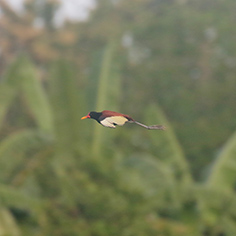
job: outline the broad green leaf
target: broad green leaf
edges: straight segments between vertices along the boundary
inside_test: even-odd
[[[37,150],[43,147],[51,141],[50,138],[39,131],[35,130],[22,130],[24,131],[17,132],[13,134],[6,137],[0,144],[0,177],[1,179],[5,179],[11,176],[13,170],[22,165],[24,165],[27,160],[30,151],[39,151]]]
[[[4,207],[0,207],[0,235],[5,236],[20,236],[22,235],[20,231],[19,227],[15,221],[12,215],[8,209]]]
[[[16,88],[14,88],[10,86],[6,83],[0,83],[0,129],[2,125],[5,118],[7,112],[10,107],[10,106],[12,102],[15,97],[16,93]]]
[[[207,182],[208,185],[217,187],[221,189],[227,189],[231,191],[235,191],[236,177],[236,134],[235,132],[232,136],[226,143],[223,147],[218,156],[216,160],[212,165],[210,173],[208,177]]]
[[[11,66],[8,70],[5,76],[3,81],[0,85],[0,125],[1,125],[7,111],[16,94],[20,92],[20,89],[23,94],[29,107],[29,111],[30,111],[40,129],[44,131],[51,132],[52,128],[51,111],[46,94],[37,76],[35,68],[27,58],[23,56],[19,56]]]
[[[116,63],[114,61],[114,56],[115,44],[113,41],[108,44],[104,50],[100,71],[97,90],[96,107],[96,111],[109,110],[116,110],[118,107],[118,102],[120,95],[120,81],[118,69],[119,68],[115,67]],[[103,141],[108,146],[109,139],[111,138],[111,132],[96,124],[94,126],[92,149],[93,156],[99,156],[101,153],[101,149],[103,145]],[[106,141],[105,139],[106,136]]]
[[[42,202],[40,202],[40,200],[35,198],[32,196],[30,196],[22,191],[22,190],[1,184],[0,187],[0,198],[1,204],[3,204],[5,206],[18,208],[27,209],[31,210],[36,209],[41,205],[42,207]]]
[[[172,188],[169,186],[173,186],[174,182],[174,177],[172,171],[166,165],[149,154],[145,153],[135,153],[131,156],[126,158],[119,164],[118,169],[118,174],[120,170],[120,176],[119,181],[123,181],[122,185],[127,186],[127,191],[133,191],[131,190],[140,191],[144,195],[150,196],[154,196],[157,194],[164,194],[163,191]]]
[[[217,187],[208,185],[200,185],[199,188],[196,188],[195,194],[197,197],[198,207],[202,226],[206,226],[211,228],[212,232],[214,232],[217,236],[221,231],[227,232],[233,236],[236,231],[235,217],[236,215],[236,198],[234,193],[229,191],[226,189],[221,189]]]
[[[19,73],[21,66],[21,57],[19,57],[10,65],[5,74],[3,77],[3,79],[0,84],[0,127],[1,127],[7,112],[10,107],[12,102],[14,99],[16,95],[19,90],[21,80],[19,78]]]
[[[21,81],[21,86],[23,94],[29,107],[29,109],[32,113],[40,129],[47,132],[52,132],[52,119],[51,110],[47,96],[43,88],[43,86],[39,79],[37,75],[36,70],[33,65],[27,58],[23,57],[22,59],[21,66],[19,69],[19,78]]]
[[[54,127],[54,131],[57,143],[58,150],[60,150],[63,152],[68,153],[76,149],[80,142],[81,135],[80,132],[81,126],[81,122],[80,118],[82,117],[81,108],[81,103],[82,103],[76,83],[75,72],[69,63],[62,60],[55,63],[52,69],[50,81],[50,95],[53,115]]]
[[[191,178],[188,165],[183,151],[175,135],[169,122],[168,122],[160,108],[156,105],[153,104],[148,106],[145,113],[146,115],[146,121],[148,125],[152,125],[159,124],[166,126],[166,131],[158,130],[152,130],[148,131],[148,134],[152,143],[152,148],[156,156],[168,166],[173,170],[177,179],[189,182]]]

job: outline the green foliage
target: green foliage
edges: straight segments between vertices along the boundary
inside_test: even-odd
[[[233,207],[236,201],[234,196],[229,192],[222,192],[214,187],[225,189],[225,183],[229,183],[228,178],[218,177],[222,182],[215,178],[222,173],[226,177],[229,172],[224,167],[233,162],[235,143],[233,137],[220,156],[221,163],[216,162],[208,181],[209,188],[203,185],[195,188],[182,149],[175,136],[170,124],[159,107],[155,104],[148,106],[145,113],[145,119],[148,124],[163,124],[167,127],[167,131],[151,131],[139,129],[146,138],[147,146],[140,147],[141,153],[130,147],[128,152],[121,152],[122,142],[115,145],[112,140],[119,140],[119,136],[115,137],[108,132],[116,130],[104,129],[101,133],[94,131],[93,135],[98,139],[96,153],[96,159],[92,158],[89,153],[83,158],[85,147],[91,147],[91,144],[86,144],[86,140],[82,141],[83,128],[79,122],[81,115],[80,102],[72,69],[70,65],[63,61],[55,63],[50,75],[51,79],[49,90],[50,103],[42,91],[33,71],[26,76],[19,73],[20,78],[31,77],[30,85],[27,89],[26,82],[23,78],[18,87],[28,90],[33,87],[35,92],[43,102],[27,103],[29,111],[33,110],[35,120],[43,118],[39,115],[39,111],[49,112],[44,117],[52,116],[53,127],[48,130],[37,121],[38,128],[19,131],[8,136],[0,143],[1,178],[2,182],[12,184],[12,189],[2,185],[0,189],[2,206],[31,211],[29,216],[45,236],[55,234],[55,224],[59,225],[59,229],[62,235],[75,234],[79,231],[74,225],[81,225],[79,232],[83,235],[95,234],[100,235],[120,234],[120,228],[124,228],[129,235],[152,235],[158,233],[163,233],[167,235],[187,235],[191,234],[200,235],[204,230],[215,235],[223,232],[231,234],[235,233],[234,220],[235,212]],[[116,106],[120,92],[119,86],[111,90],[113,84],[107,83],[110,74],[109,70],[112,52],[110,44],[104,56],[99,81],[98,102],[99,106],[111,105]],[[26,223],[22,229],[26,234],[32,234],[32,227],[31,223]],[[119,133],[127,142],[132,136]],[[33,94],[29,92],[25,99],[30,99]],[[34,196],[31,200],[26,199],[27,194]],[[30,65],[23,63],[19,70]],[[230,175],[232,188],[234,177]],[[109,149],[102,143],[106,140]],[[211,196],[215,196],[215,201],[210,201]],[[42,197],[44,204],[38,201]],[[229,203],[225,209],[225,201]],[[109,100],[113,95],[115,99]],[[50,181],[46,180],[50,175]],[[203,231],[199,230],[200,225]],[[103,86],[106,81],[105,89]]]
[[[209,233],[213,235],[218,235],[222,234],[229,235],[234,235],[236,231],[235,224],[235,217],[236,213],[235,208],[236,201],[235,194],[218,188],[212,187],[206,187],[206,186],[199,189],[196,193],[198,195],[198,199],[200,212],[201,222],[202,226],[206,229],[206,233]]]
[[[64,153],[73,152],[76,148],[78,144],[77,142],[80,136],[80,130],[81,124],[78,122],[82,116],[80,104],[83,103],[81,98],[78,93],[76,81],[74,75],[75,71],[72,70],[68,62],[61,60],[54,64],[51,72],[50,87],[50,99],[52,107],[53,119],[54,125],[53,129],[56,140],[58,151]]]
[[[29,74],[32,81],[30,83],[34,90],[44,102],[37,106],[38,111],[34,113],[34,120],[41,119],[39,112],[43,110],[48,113],[46,117],[52,116],[53,127],[46,131],[40,122],[36,122],[37,127],[14,132],[0,142],[1,182],[12,185],[11,189],[3,184],[0,188],[2,206],[27,212],[27,220],[20,224],[21,217],[12,213],[19,222],[22,232],[29,236],[33,234],[33,225],[37,226],[39,232],[44,235],[53,235],[58,231],[62,235],[71,235],[75,234],[88,235],[94,234],[107,236],[112,234],[145,235],[155,235],[160,233],[164,235],[202,235],[203,231],[213,234],[217,234],[223,232],[231,234],[236,230],[233,224],[236,212],[232,208],[236,202],[233,194],[210,187],[216,185],[198,186],[193,182],[181,147],[169,123],[160,108],[155,104],[148,106],[145,113],[145,119],[148,124],[163,124],[167,127],[167,131],[153,131],[145,130],[140,127],[126,127],[130,134],[119,132],[115,135],[108,132],[117,130],[103,129],[101,133],[95,131],[91,134],[99,139],[94,157],[88,150],[92,146],[90,137],[83,137],[84,131],[80,122],[82,101],[77,88],[71,65],[64,61],[59,61],[53,65],[50,75],[49,93],[50,101],[41,89],[33,70]],[[121,91],[119,86],[113,89],[113,83],[106,83],[113,80],[119,85],[118,73],[111,73],[111,57],[113,52],[110,44],[105,51],[99,80],[98,93],[98,106],[117,106]],[[231,159],[235,144],[231,141],[227,153],[227,160]],[[132,139],[139,135],[139,142],[146,142],[136,150],[135,143]],[[27,103],[29,111],[36,110],[35,103]],[[18,86],[26,89],[25,79]],[[130,147],[124,152],[123,148],[128,142]],[[227,209],[223,207],[226,197],[228,202]],[[29,96],[25,96],[26,101],[33,95],[29,91]],[[215,196],[215,202],[209,200],[211,196]],[[27,200],[28,193],[33,199]],[[113,79],[107,79],[112,75],[116,75]],[[22,64],[23,68],[30,65]]]
[[[16,93],[16,89],[14,88],[13,88],[5,83],[1,83],[0,86],[0,125],[1,127],[3,123],[7,112],[7,110],[10,106],[14,98]]]
[[[106,46],[106,48],[104,51],[103,58],[100,70],[100,74],[98,82],[97,96],[96,103],[96,110],[101,110],[106,106],[108,102],[107,100],[109,100],[107,94],[109,89],[112,88],[111,68],[112,62],[112,57],[114,53],[114,44],[115,43],[111,42]]]
[[[26,164],[29,160],[28,160],[30,153],[34,152],[38,152],[41,148],[45,148],[46,145],[49,140],[48,137],[39,131],[35,130],[25,130],[20,132],[17,132],[7,137],[1,142],[0,147],[0,152],[1,174],[1,180],[8,181],[12,178],[12,174],[21,166]],[[5,161],[8,160],[8,162]]]
[[[36,210],[41,204],[42,207],[42,201],[41,203],[38,199],[32,198],[21,191],[17,190],[14,188],[1,185],[0,188],[0,192],[1,196],[0,200],[2,205],[4,205],[13,209],[26,209],[30,211]]]
[[[104,110],[104,108],[112,110],[118,107],[118,99],[120,96],[120,82],[119,75],[116,68],[114,68],[116,64],[113,59],[115,54],[115,42],[111,41],[106,47],[102,55],[102,61],[100,57],[101,64],[99,70],[99,74],[97,88],[97,97],[93,96],[96,102],[95,109],[96,111],[100,111]],[[109,146],[109,139],[111,138],[111,134],[104,134],[105,132],[103,128],[95,124],[94,128],[92,148],[92,155],[95,157],[101,155],[101,147],[104,142]]]
[[[146,122],[149,124],[155,124],[153,123],[161,124],[165,124],[167,132],[161,134],[157,132],[148,132],[151,139],[153,150],[155,154],[162,162],[166,164],[172,169],[175,174],[175,178],[180,180],[184,182],[189,182],[191,179],[191,177],[184,153],[173,131],[170,123],[168,122],[160,108],[156,105],[149,105],[145,113],[146,115]]]
[[[235,128],[235,77],[235,29],[231,27],[236,2],[231,0],[171,1],[137,0],[131,1],[113,1],[105,0],[99,2],[88,20],[82,23],[67,23],[60,28],[55,29],[52,20],[56,4],[45,1],[36,9],[38,1],[27,1],[28,6],[22,15],[13,12],[1,1],[2,14],[1,29],[2,37],[0,42],[2,59],[0,70],[11,59],[14,52],[27,51],[33,60],[21,55],[10,65],[0,84],[0,124],[1,128],[0,155],[0,235],[45,235],[75,235],[88,236],[92,235],[151,236],[157,235],[170,236],[230,236],[236,234],[235,161],[235,134],[222,148],[203,183],[195,181],[192,176],[199,178],[214,157],[214,153]],[[131,124],[113,129],[107,129],[90,120],[80,121],[81,116],[90,111],[104,109],[115,110],[126,113],[149,125],[164,124],[167,131],[151,131]],[[70,60],[61,59],[53,63],[49,73],[47,66],[52,58],[58,58],[58,54]],[[37,22],[39,15],[46,24],[37,30],[32,22]]]
[[[13,101],[16,96],[18,87],[19,87],[19,79],[18,77],[21,60],[19,59],[17,60],[15,60],[8,69],[3,79],[0,84],[0,126],[2,126],[7,112]]]
[[[51,111],[49,105],[48,100],[43,87],[41,84],[37,75],[34,67],[27,57],[21,57],[19,58],[20,62],[20,69],[18,72],[18,79],[21,80],[21,89],[29,108],[37,123],[39,128],[43,131],[48,132],[52,132],[52,120]]]
[[[231,138],[228,141],[222,148],[219,153],[217,158],[213,164],[210,173],[207,183],[211,186],[216,187],[220,189],[225,189],[230,191],[234,191],[235,190],[236,182],[236,158],[235,160],[236,154],[236,134],[233,134]]]
[[[21,235],[20,230],[18,226],[10,213],[7,208],[1,207],[0,210],[0,231],[2,235],[20,236]]]

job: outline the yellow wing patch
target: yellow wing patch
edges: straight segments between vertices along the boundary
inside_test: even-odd
[[[112,128],[116,128],[116,127],[112,122],[111,124],[108,120],[107,122],[107,119],[103,119],[105,120],[100,121],[101,124],[106,127]]]
[[[101,124],[107,127],[115,128],[115,125],[123,126],[128,120],[128,119],[122,116],[111,116],[113,117],[108,117],[105,119],[101,121]]]
[[[113,117],[108,117],[107,119],[110,123],[120,125],[118,126],[123,126],[128,120],[128,119],[122,116],[111,116]]]

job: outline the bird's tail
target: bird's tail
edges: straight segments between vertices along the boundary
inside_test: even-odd
[[[161,125],[154,125],[148,126],[136,121],[133,121],[134,123],[143,127],[150,130],[165,130],[166,129],[165,126]]]

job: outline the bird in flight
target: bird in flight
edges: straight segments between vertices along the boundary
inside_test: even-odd
[[[82,120],[88,118],[96,120],[99,123],[105,127],[114,128],[118,125],[118,126],[122,126],[126,123],[134,123],[143,127],[150,130],[165,130],[165,126],[161,125],[156,125],[148,126],[144,124],[138,122],[132,118],[128,115],[122,114],[117,112],[106,110],[105,110],[101,112],[93,112],[95,111],[89,112],[89,114],[88,115],[81,118]]]

